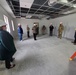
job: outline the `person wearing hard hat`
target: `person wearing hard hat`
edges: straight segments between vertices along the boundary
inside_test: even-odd
[[[64,29],[64,27],[61,21],[58,29],[58,38],[62,39],[60,38],[62,38],[62,34]]]
[[[37,27],[35,23],[33,27],[34,28],[32,28],[34,40],[38,40],[36,38],[37,33],[36,29]]]
[[[52,36],[54,27],[53,28],[52,22],[49,27],[50,36]]]
[[[23,31],[23,30],[20,23],[18,25],[18,32],[19,40],[22,41]]]
[[[13,59],[14,61],[13,56],[16,51],[15,44],[14,46],[13,37],[9,34],[10,33],[6,31],[6,23],[4,21],[0,20],[0,60],[5,60],[5,65],[7,69],[13,68],[15,65],[14,63],[13,65]],[[12,65],[11,63],[12,61]]]
[[[74,40],[74,44],[76,44],[76,27],[75,29]]]

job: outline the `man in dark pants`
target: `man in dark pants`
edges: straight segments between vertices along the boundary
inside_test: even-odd
[[[36,38],[37,33],[36,30],[36,24],[34,24],[33,29],[32,27],[33,33],[34,40],[38,40]]]
[[[52,22],[50,26],[49,25],[50,36],[52,36],[54,27],[53,28]]]
[[[39,35],[39,27],[40,26],[36,25],[36,32],[37,34],[35,35]]]
[[[4,21],[0,20],[0,60],[5,60],[5,65],[7,69],[8,69],[12,68],[16,65],[12,63],[12,65],[11,62],[13,62],[14,58],[13,60],[13,56],[16,51],[15,44],[14,46],[13,38],[6,30],[6,25]]]

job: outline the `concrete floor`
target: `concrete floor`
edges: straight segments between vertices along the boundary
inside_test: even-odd
[[[16,54],[14,56],[16,59],[14,63],[17,65],[13,68],[9,70],[6,69],[4,65],[4,63],[0,64],[0,75],[76,75],[76,59],[72,60],[74,61],[69,61],[69,57],[76,51],[76,45],[73,45],[71,42],[71,41],[64,39],[60,39],[54,36],[52,37],[50,37],[46,35],[42,36],[36,38],[39,40],[35,41],[33,39],[33,38],[25,40],[21,42],[19,41],[15,41],[16,46],[17,50]]]

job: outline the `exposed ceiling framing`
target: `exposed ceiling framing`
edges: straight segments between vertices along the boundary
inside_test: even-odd
[[[71,11],[76,9],[75,7],[76,3],[76,0],[52,0],[53,2],[52,3],[50,2],[51,0],[50,1],[48,0],[6,0],[11,9],[13,13],[16,17],[17,19],[17,17],[20,18],[22,17],[30,19],[41,19],[45,17],[49,17],[46,19],[56,18],[62,16],[68,15],[68,14],[76,13],[76,11],[72,11],[74,12]],[[26,2],[24,7],[21,7],[20,2],[22,1]],[[32,1],[32,5],[31,3]],[[30,7],[29,5],[30,3]],[[69,10],[69,13],[68,12]]]

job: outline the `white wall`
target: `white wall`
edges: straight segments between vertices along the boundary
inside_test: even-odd
[[[11,36],[12,34],[14,38],[15,37],[14,33],[16,32],[12,30],[12,26],[11,21],[12,20],[14,19],[11,17],[12,16],[8,14],[4,8],[0,5],[0,19],[4,20],[3,15],[6,15],[8,17],[10,28],[11,32]]]

